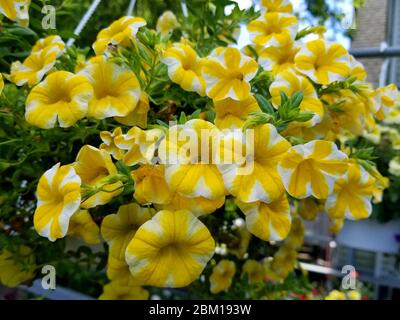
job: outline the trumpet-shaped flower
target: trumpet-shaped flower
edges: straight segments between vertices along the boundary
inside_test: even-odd
[[[335,181],[346,173],[348,169],[348,158],[346,154],[338,150],[337,146],[332,142],[318,140],[302,145],[298,145],[289,149],[279,164],[278,169],[283,181],[283,183],[288,193],[295,198],[303,199],[312,196],[318,199],[326,199],[333,191]]]
[[[112,281],[104,286],[102,295],[97,299],[102,300],[148,300],[149,296],[149,292],[141,287],[139,286],[133,286],[121,283],[116,281]]]
[[[23,283],[34,278],[36,266],[35,261],[35,257],[31,249],[26,246],[22,245],[17,248],[15,253],[7,250],[8,249],[3,249],[0,253],[0,284],[10,288],[14,288]]]
[[[298,29],[298,19],[293,15],[275,12],[269,13],[270,12],[265,12],[257,19],[250,22],[247,27],[250,34],[250,39],[254,44],[265,47],[271,46],[276,47],[282,47],[290,45],[295,39]]]
[[[117,182],[109,181],[109,178],[113,175],[117,174],[117,170],[110,156],[106,151],[98,149],[89,145],[84,145],[78,153],[74,166],[77,174],[78,174],[82,181],[83,186],[82,191],[88,193],[82,203],[81,206],[86,209],[91,208],[108,203],[112,198],[118,196],[122,191],[122,182],[118,181]]]
[[[124,117],[134,111],[138,103],[141,92],[140,86],[135,74],[131,71],[124,68],[112,62],[107,61],[107,57],[99,56],[90,60],[84,68],[78,73],[87,77],[89,81],[92,85],[94,90],[94,95],[89,104],[88,117],[92,117],[98,119],[102,119],[115,116]]]
[[[237,48],[223,48],[221,47],[214,50],[209,57],[207,57],[202,70],[206,85],[206,90],[207,96],[217,101],[229,98],[236,100],[244,100],[248,98],[250,94],[250,86],[249,82],[253,79],[256,74],[258,69],[258,65],[255,60],[242,54]]]
[[[147,127],[147,119],[150,108],[148,95],[144,92],[142,90],[142,92],[139,98],[139,101],[135,109],[127,115],[123,117],[114,117],[114,118],[117,122],[127,126],[138,126],[144,129]]]
[[[87,210],[80,210],[73,214],[70,220],[68,231],[68,236],[76,237],[84,241],[89,244],[100,244],[100,231],[98,226],[93,220],[90,214]]]
[[[126,260],[130,267],[130,271],[134,278],[140,280],[143,285],[150,285],[160,287],[183,287],[188,285],[199,277],[206,265],[213,255],[215,246],[214,241],[205,225],[188,211],[168,211],[164,210],[157,213],[151,220],[146,222],[139,228],[131,242],[129,244],[126,253]]]
[[[22,64],[20,61],[13,62],[11,66],[10,75],[10,80],[17,85],[20,86],[27,84],[31,87],[35,85],[41,81],[45,74],[49,72],[52,69],[56,62],[57,56],[57,52],[53,47],[30,54],[25,60]]]
[[[167,35],[173,31],[179,24],[175,15],[172,11],[168,10],[167,10],[158,18],[156,26],[156,30],[162,34],[160,35]]]
[[[242,276],[247,275],[249,284],[254,284],[261,283],[264,281],[265,275],[265,271],[263,265],[259,262],[255,260],[249,259],[243,264],[242,269]]]
[[[232,285],[232,281],[236,271],[236,267],[234,262],[224,259],[219,262],[214,268],[209,280],[210,280],[210,289],[211,293],[215,294],[219,293],[223,291],[227,291]]]
[[[333,192],[327,199],[325,207],[326,211],[331,218],[341,218],[345,217],[349,219],[356,220],[364,219],[369,217],[372,211],[372,207],[371,200],[374,194],[375,180],[365,169],[356,163],[351,163],[347,174],[341,178],[336,180]]]
[[[346,294],[337,290],[332,290],[325,298],[325,300],[346,300]]]
[[[0,2],[0,13],[4,15],[9,19],[13,21],[15,21],[19,23],[23,26],[28,26],[29,22],[29,11],[28,13],[30,2],[32,0],[3,0],[1,1]]]
[[[81,179],[77,174],[73,167],[69,165],[63,166],[57,164],[50,169],[40,178],[37,189],[37,207],[34,214],[34,225],[35,229],[41,236],[46,237],[51,241],[64,237],[67,233],[70,219],[75,212],[79,209],[81,198],[80,190],[81,184]]]
[[[215,164],[214,158],[220,135],[220,131],[211,123],[200,119],[195,119],[187,122],[183,125],[176,125],[170,128],[164,140],[161,141],[158,151],[158,155],[162,163],[166,165],[165,177],[171,192],[176,192],[185,197],[193,198],[198,197],[202,197],[213,200],[223,197],[225,194],[225,189],[222,177]]]
[[[100,137],[103,142],[100,146],[100,150],[104,150],[110,154],[113,158],[117,160],[121,160],[124,156],[126,152],[123,150],[117,147],[115,143],[115,139],[122,136],[123,135],[122,130],[119,126],[112,133],[107,131],[103,131],[100,133]]]
[[[377,100],[378,106],[379,108],[377,114],[376,112],[376,117],[380,120],[384,120],[388,115],[391,110],[395,107],[398,102],[399,93],[397,87],[394,83],[389,85],[385,87],[377,89]]]
[[[169,78],[175,83],[181,86],[186,91],[193,91],[203,96],[205,95],[206,84],[201,74],[203,63],[203,59],[199,58],[193,48],[187,44],[178,43],[167,49],[162,59],[162,62],[167,65]]]
[[[352,77],[356,77],[358,81],[363,81],[366,79],[367,75],[365,68],[362,63],[358,61],[351,55],[349,55],[350,65],[350,72],[349,76]]]
[[[261,201],[269,203],[281,196],[284,191],[282,182],[277,170],[277,166],[279,162],[291,146],[289,142],[279,135],[274,126],[270,124],[265,124],[254,128],[252,132],[254,133],[254,140],[240,131],[233,135],[226,135],[224,139],[224,152],[234,154],[232,164],[222,164],[218,166],[224,180],[225,186],[230,193],[242,202],[248,203]],[[246,148],[246,154],[242,155],[243,148]]]
[[[27,122],[40,128],[48,129],[54,127],[58,121],[60,127],[68,127],[72,126],[79,120],[86,116],[88,109],[88,102],[93,96],[93,90],[90,84],[85,77],[77,75],[64,71],[58,71],[51,74],[42,82],[31,90],[27,98],[26,105],[26,111],[25,115]]]
[[[293,11],[293,6],[290,0],[261,0],[260,7],[261,5],[261,10],[265,10],[267,12],[275,12],[288,13],[292,13]]]
[[[249,114],[253,112],[260,112],[261,110],[254,96],[250,95],[246,100],[240,101],[233,100],[229,98],[224,100],[214,102],[214,107],[216,115],[214,122],[216,126],[220,129],[238,129],[242,127]]]
[[[289,203],[284,192],[278,199],[270,203],[259,202],[251,203],[245,203],[238,201],[237,202],[240,209],[246,216],[246,226],[250,233],[265,241],[278,241],[286,238],[290,230],[291,224],[291,219]]]
[[[152,218],[155,212],[154,209],[148,208],[142,208],[134,203],[121,206],[116,214],[109,215],[104,218],[101,227],[101,233],[103,237],[110,246],[107,270],[107,275],[111,280],[115,280],[126,284],[129,283],[131,284],[136,283],[132,278],[130,274],[129,267],[125,260],[125,253],[128,245],[141,225]]]
[[[57,35],[50,35],[46,37],[38,40],[32,48],[31,52],[33,53],[40,52],[44,50],[48,50],[57,53],[57,57],[59,57],[63,51],[65,47],[65,44],[61,37]]]
[[[287,70],[277,75],[274,82],[270,85],[270,91],[274,107],[278,108],[281,104],[281,92],[285,93],[290,97],[299,92],[303,93],[304,95],[303,99],[299,107],[302,112],[310,112],[314,114],[313,118],[309,121],[303,124],[305,126],[311,127],[321,122],[324,114],[324,108],[322,103],[318,97],[317,93],[312,84],[308,79],[302,76],[298,75],[292,70]]]
[[[270,46],[266,47],[262,47],[258,50],[259,52],[259,59],[258,61],[261,67],[262,66],[265,71],[270,71],[274,74],[278,74],[288,69],[294,68],[295,66],[294,60],[296,55],[299,51],[301,47],[294,42],[285,46],[279,47]]]
[[[122,161],[128,166],[132,166],[140,163],[147,164],[152,164],[155,159],[155,153],[157,148],[160,141],[164,136],[163,131],[159,129],[155,129],[144,131],[137,127],[132,127],[126,135],[122,135],[115,138],[115,143],[118,148],[127,151],[122,159]]]
[[[109,45],[119,45],[123,47],[128,47],[131,45],[131,41],[135,39],[137,33],[139,28],[146,25],[146,21],[142,18],[138,17],[125,16],[115,21],[108,27],[102,30],[98,33],[97,38],[93,46],[94,51],[97,55],[101,55],[107,51]]]
[[[295,65],[298,71],[306,75],[318,84],[327,85],[333,82],[343,80],[350,74],[350,57],[346,49],[342,45],[335,43],[330,44],[321,39],[318,39],[305,44],[298,53],[295,58]]]
[[[313,221],[317,218],[318,215],[321,210],[320,206],[315,199],[311,198],[307,198],[300,201],[299,202],[297,206],[297,212],[304,220]]]

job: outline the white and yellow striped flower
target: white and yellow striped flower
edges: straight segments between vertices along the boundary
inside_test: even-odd
[[[100,137],[102,141],[102,144],[100,145],[100,149],[105,151],[110,154],[113,158],[117,160],[121,160],[124,156],[126,152],[118,147],[115,142],[115,141],[118,137],[122,137],[123,135],[122,128],[118,127],[112,132],[104,131],[100,132]]]
[[[270,46],[277,47],[289,46],[295,39],[298,29],[299,24],[296,16],[288,14],[275,12],[269,13],[270,12],[265,12],[257,19],[250,22],[247,27],[250,34],[251,41],[256,45],[266,47]]]
[[[230,98],[218,101],[214,101],[214,108],[216,115],[214,122],[217,127],[222,130],[225,129],[237,129],[241,128],[251,112],[260,112],[261,110],[256,100],[252,94],[247,99],[240,101],[234,100]]]
[[[127,115],[123,117],[114,117],[115,120],[119,123],[128,126],[138,126],[144,129],[147,127],[148,113],[150,109],[149,99],[147,94],[143,91],[142,90],[140,97],[139,96],[139,101],[134,110]]]
[[[217,101],[229,98],[236,100],[244,100],[248,98],[250,94],[250,86],[249,82],[253,79],[256,74],[258,69],[258,65],[255,60],[243,54],[236,48],[227,48],[219,47],[213,51],[209,57],[207,57],[203,67],[202,73],[206,83],[206,90],[207,96]]]
[[[301,125],[312,127],[321,122],[324,115],[324,108],[312,83],[305,77],[298,75],[292,70],[287,70],[279,74],[278,74],[274,81],[269,88],[271,94],[274,107],[277,108],[281,105],[281,92],[285,93],[290,97],[299,92],[303,93],[304,97],[300,105],[300,110],[303,112],[311,112],[315,115],[311,120]]]
[[[203,63],[203,59],[199,58],[195,50],[190,45],[181,43],[177,43],[167,49],[162,58],[162,62],[168,66],[168,73],[169,77],[173,82],[178,84],[186,91],[193,91],[203,96],[205,95],[205,90],[206,84],[201,74]]]
[[[86,209],[91,208],[108,203],[114,197],[118,196],[123,191],[122,186],[122,182],[119,181],[115,182],[108,182],[107,179],[111,176],[117,174],[117,170],[110,156],[106,151],[98,149],[90,145],[86,145],[81,148],[73,165],[77,173],[81,179],[84,186],[91,188],[101,188],[101,190],[96,190],[97,192],[86,199],[82,202],[81,206]]]
[[[279,135],[274,126],[270,124],[265,124],[254,128],[254,140],[249,136],[246,137],[244,133],[236,132],[232,135],[225,135],[223,145],[224,156],[233,160],[229,164],[224,160],[218,167],[224,179],[225,186],[230,193],[242,202],[248,203],[261,201],[269,203],[280,197],[284,190],[282,182],[277,170],[277,166],[279,162],[291,146],[289,142]],[[247,150],[246,154],[237,155],[238,151],[240,154],[245,146]]]
[[[11,66],[10,73],[10,81],[14,83],[19,86],[22,86],[26,84],[31,87],[35,85],[41,81],[45,74],[49,72],[54,66],[56,62],[57,56],[57,52],[53,47],[30,54],[25,60],[22,64],[20,61],[13,62]]]
[[[350,66],[350,72],[349,76],[352,77],[356,77],[358,81],[363,81],[366,79],[367,75],[364,65],[360,62],[355,59],[354,56],[350,55],[349,54]]]
[[[290,0],[261,0],[260,7],[261,5],[261,10],[268,12],[275,12],[288,13],[292,13],[293,11],[293,6]]]
[[[362,167],[356,163],[351,163],[349,166],[349,170],[345,176],[336,180],[333,192],[327,199],[325,207],[326,211],[330,217],[336,219],[345,217],[349,219],[356,220],[365,219],[369,217],[372,211],[372,206],[371,201],[374,193],[375,179]]]
[[[294,42],[293,42],[285,46],[280,47],[276,47],[272,46],[262,47],[258,49],[259,53],[259,57],[258,61],[265,71],[270,71],[274,74],[278,74],[284,71],[295,67],[295,57],[299,51],[301,47]]]
[[[179,24],[175,15],[172,11],[168,10],[164,12],[163,12],[159,18],[158,19],[156,24],[156,28],[157,32],[160,32],[163,36],[167,35],[172,32],[175,28],[179,26]]]
[[[35,229],[41,236],[46,237],[51,241],[54,241],[65,236],[67,234],[69,222],[71,217],[79,208],[81,200],[81,195],[80,191],[81,185],[81,179],[71,165],[62,166],[58,163],[43,174],[39,181],[37,189],[37,207],[34,214],[34,225]]]
[[[0,14],[4,15],[9,19],[17,22],[23,26],[28,26],[29,22],[29,12],[28,12],[31,0],[1,0],[0,3]]]
[[[144,285],[148,285],[160,287],[183,287],[188,285],[200,276],[207,263],[214,254],[215,244],[213,239],[209,231],[204,224],[188,211],[168,211],[164,210],[159,212],[150,220],[144,223],[138,230],[126,249],[126,260],[130,267],[131,274]]]
[[[51,74],[42,82],[31,90],[27,98],[25,116],[27,122],[40,128],[47,129],[52,128],[58,123],[60,127],[71,127],[79,120],[83,118],[87,115],[89,102],[93,96],[93,88],[84,76],[78,75],[65,71],[58,71]]]
[[[259,202],[249,203],[244,203],[237,200],[236,202],[241,211],[246,215],[246,226],[250,233],[265,241],[280,241],[287,237],[291,226],[291,219],[289,203],[287,198],[286,193],[282,193],[280,197],[270,203]]]
[[[12,252],[4,248],[0,252],[0,284],[10,288],[14,288],[34,278],[37,267],[34,254],[31,248],[24,245],[20,245],[16,248]]]
[[[143,130],[138,127],[134,127],[129,130],[127,134],[116,137],[114,141],[116,146],[120,149],[126,151],[122,159],[123,162],[128,166],[132,166],[140,163],[145,164],[152,164],[155,159],[155,153],[157,148],[160,141],[164,136],[164,132],[161,129]]]
[[[111,280],[126,284],[138,284],[138,282],[133,280],[129,270],[129,267],[125,260],[125,253],[128,245],[141,225],[150,219],[155,214],[155,210],[150,208],[142,208],[137,204],[134,203],[126,205],[122,205],[116,214],[107,215],[103,220],[101,227],[101,233],[103,238],[105,239],[109,246],[109,252],[107,270],[107,276]]]
[[[265,276],[265,272],[263,264],[255,260],[249,259],[243,264],[242,269],[242,276],[247,276],[248,282],[249,284],[253,284],[262,283],[264,280]]]
[[[321,39],[318,39],[304,44],[300,51],[298,53],[295,58],[295,65],[298,71],[306,75],[318,84],[327,85],[333,82],[338,81],[345,80],[350,73],[350,57],[346,49],[341,45],[337,43],[329,43]]]
[[[89,104],[88,117],[92,117],[98,119],[102,119],[115,116],[122,117],[126,116],[135,110],[141,94],[141,89],[135,74],[131,71],[124,68],[112,62],[107,61],[107,57],[100,56],[90,59],[85,68],[78,73],[88,78],[94,89],[94,97]]]
[[[216,146],[220,137],[220,131],[211,123],[207,121],[199,119],[195,119],[187,122],[183,125],[176,125],[170,128],[164,140],[161,141],[158,151],[158,155],[161,159],[161,163],[166,165],[165,177],[171,192],[176,192],[185,197],[193,198],[198,197],[203,197],[212,200],[218,199],[225,195],[225,189],[222,177],[215,164],[214,157],[218,151]]]
[[[115,21],[108,27],[102,30],[98,33],[97,38],[94,44],[93,43],[93,48],[96,54],[100,55],[106,52],[108,48],[108,45],[119,45],[123,47],[128,47],[131,45],[131,41],[135,39],[137,33],[139,28],[146,25],[146,21],[142,18],[138,17],[125,16]]]
[[[65,44],[61,37],[57,35],[50,35],[46,37],[38,40],[32,48],[31,52],[34,53],[39,52],[43,50],[49,50],[57,53],[57,57],[59,57],[63,51],[65,47]]]
[[[302,199],[312,196],[318,199],[326,199],[333,191],[335,181],[346,173],[348,168],[348,158],[346,154],[338,150],[337,146],[332,142],[317,140],[303,145],[297,145],[289,149],[279,164],[278,169],[284,185],[288,193],[295,198]]]
[[[128,283],[122,283],[119,281],[112,281],[103,287],[103,293],[99,296],[98,300],[148,300],[149,296],[150,296],[149,292],[145,289],[139,286],[131,285],[126,284]]]
[[[85,242],[92,245],[100,243],[100,230],[97,224],[93,220],[88,210],[79,210],[75,213],[74,213],[70,220],[68,231],[67,235],[81,239]]]
[[[223,259],[214,267],[211,275],[209,280],[210,282],[210,289],[211,293],[216,294],[221,292],[226,291],[230,288],[232,284],[233,278],[236,272],[236,266],[234,262],[229,260]]]
[[[398,103],[399,93],[396,85],[395,84],[391,84],[387,86],[377,89],[376,94],[377,92],[377,100],[378,108],[379,108],[376,114],[377,119],[379,120],[383,120],[388,116],[390,111],[395,108],[395,107]]]

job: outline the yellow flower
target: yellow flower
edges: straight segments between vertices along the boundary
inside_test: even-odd
[[[94,90],[94,97],[89,103],[88,117],[92,117],[98,119],[102,119],[115,116],[124,117],[134,111],[138,103],[141,92],[140,86],[135,74],[131,71],[124,68],[112,62],[107,61],[107,57],[99,56],[90,60],[84,68],[78,73],[87,77],[89,81],[92,85]]]
[[[101,233],[103,237],[109,245],[109,253],[107,271],[107,276],[111,279],[126,284],[138,284],[132,278],[129,269],[129,267],[125,260],[125,253],[128,245],[141,225],[152,218],[155,212],[154,209],[148,208],[143,208],[133,202],[132,204],[126,205],[122,205],[118,210],[117,214],[113,214],[106,216],[103,220],[101,227]]]
[[[31,90],[27,98],[26,105],[26,111],[25,116],[27,122],[40,128],[46,129],[53,128],[58,121],[59,126],[64,128],[73,126],[76,122],[86,116],[88,109],[88,102],[93,96],[93,89],[85,77],[64,71],[58,71],[51,74],[42,82]]]
[[[102,295],[97,299],[102,300],[148,300],[149,296],[149,292],[141,287],[139,286],[132,286],[120,283],[121,282],[112,281],[104,286]]]
[[[209,57],[207,57],[203,67],[203,74],[206,84],[206,90],[207,96],[217,101],[229,98],[236,100],[244,100],[248,98],[250,94],[250,86],[249,82],[253,79],[256,74],[258,69],[258,65],[255,60],[242,54],[237,48],[227,48],[219,47],[213,51]]]
[[[59,35],[50,35],[46,37],[38,40],[32,48],[31,52],[34,53],[39,52],[45,50],[49,50],[57,53],[57,57],[60,56],[63,51],[65,47],[65,44]]]
[[[37,189],[37,207],[34,214],[34,226],[36,230],[41,236],[46,237],[51,241],[64,237],[67,233],[70,218],[79,208],[81,200],[80,188],[81,186],[81,179],[71,165],[60,166],[59,162],[43,174],[39,181]]]
[[[156,30],[162,34],[160,35],[166,35],[172,32],[179,24],[176,17],[172,11],[168,10],[164,12],[163,12],[161,16],[158,18],[156,26]]]
[[[334,219],[330,219],[329,232],[333,234],[333,235],[337,235],[340,232],[344,225],[344,217],[342,218]]]
[[[121,127],[117,127],[112,133],[107,131],[104,131],[100,132],[100,137],[103,142],[100,146],[100,150],[104,150],[110,154],[113,158],[117,160],[121,160],[124,156],[125,155],[125,151],[117,147],[115,143],[115,139],[122,136],[123,135]]]
[[[351,290],[346,293],[348,300],[361,300],[362,298],[361,293],[359,291],[355,290]]]
[[[81,206],[86,209],[91,208],[108,203],[114,197],[118,196],[123,191],[122,186],[122,182],[119,181],[115,182],[108,182],[107,179],[111,176],[117,174],[117,170],[110,156],[106,151],[98,149],[89,145],[84,145],[78,153],[75,163],[73,165],[77,173],[80,177],[83,185],[89,188],[95,189],[96,193],[83,200]]]
[[[321,122],[324,114],[324,108],[322,102],[319,100],[318,95],[311,82],[305,77],[297,75],[293,70],[287,70],[277,75],[269,90],[271,94],[274,107],[277,108],[281,105],[281,92],[285,93],[290,97],[299,92],[303,93],[304,97],[300,105],[300,110],[303,112],[310,112],[314,113],[314,117],[310,121],[301,124],[305,126],[312,127]]]
[[[400,157],[396,157],[392,159],[389,164],[389,173],[395,176],[400,177]]]
[[[259,18],[250,22],[247,27],[250,34],[250,39],[254,44],[265,47],[271,46],[276,47],[280,47],[287,46],[294,41],[298,30],[298,19],[293,15],[276,12],[263,12]]]
[[[293,219],[291,226],[289,235],[285,241],[285,246],[288,247],[292,248],[296,250],[301,247],[304,241],[304,225],[302,221],[298,216],[294,216]]]
[[[257,202],[255,203],[244,203],[237,200],[237,204],[242,212],[246,215],[246,226],[250,233],[265,241],[277,241],[286,238],[290,230],[291,222],[290,208],[285,192],[277,199],[270,203]]]
[[[127,247],[126,256],[126,260],[130,267],[131,274],[144,285],[148,285],[160,287],[183,287],[188,285],[199,277],[206,265],[213,255],[215,246],[214,241],[205,225],[188,211],[168,211],[164,210],[157,213],[151,220],[146,222],[139,228],[134,237]]]
[[[36,266],[35,261],[35,257],[31,249],[26,246],[22,245],[18,247],[16,252],[12,252],[5,249],[0,252],[0,284],[10,288],[14,288],[23,283],[34,278]]]
[[[146,22],[143,18],[126,16],[115,21],[108,27],[102,30],[98,33],[97,38],[93,46],[94,51],[97,55],[101,55],[107,51],[108,45],[119,45],[123,47],[128,47],[131,45],[131,41],[135,38],[139,28],[146,25]]]
[[[135,191],[134,196],[137,201],[142,204],[148,204],[152,203],[157,204],[168,204],[171,200],[171,193],[167,184],[165,180],[165,167],[161,165],[151,166],[153,165],[143,165],[138,169],[132,172],[132,176],[135,182]]]
[[[100,244],[100,239],[99,234],[100,234],[98,225],[94,222],[90,214],[87,210],[80,210],[73,214],[70,220],[68,231],[68,235],[70,236],[79,238],[89,244]]]
[[[332,290],[325,298],[325,300],[346,300],[346,296],[345,293],[341,292],[337,290]]]
[[[30,0],[3,0],[1,1],[0,2],[0,13],[4,15],[9,19],[13,21],[15,21],[19,23],[23,26],[28,26],[29,22],[29,16],[28,9],[29,11]]]
[[[4,88],[4,82],[2,74],[0,72],[0,96]]]
[[[397,87],[394,83],[389,85],[385,87],[377,89],[377,98],[379,109],[376,115],[377,119],[380,120],[384,120],[388,115],[390,111],[390,110],[394,108],[398,102],[399,95]]]
[[[303,199],[312,196],[318,199],[326,199],[332,193],[335,180],[339,178],[345,174],[348,168],[348,160],[347,155],[340,151],[334,143],[320,140],[316,140],[303,145],[298,145],[291,148],[285,155],[278,167],[279,172],[282,178],[284,186],[289,194],[296,198]]]
[[[398,102],[395,107],[390,109],[388,113],[383,120],[384,123],[387,124],[400,124],[400,106]]]
[[[229,148],[239,149],[239,153],[244,149],[235,147],[241,144],[246,146],[247,151],[243,162],[237,161],[232,161],[231,164],[221,164],[218,167],[223,177],[226,189],[239,200],[246,203],[260,201],[269,203],[281,196],[284,191],[282,182],[277,170],[277,166],[279,162],[291,146],[289,142],[279,135],[274,126],[270,124],[267,124],[254,127],[254,142],[250,136],[244,137],[244,133],[242,134],[236,133],[236,136],[226,135],[224,139],[224,152],[230,152]],[[238,160],[241,158],[235,154],[234,158]],[[228,143],[229,139],[233,139],[233,143]]]
[[[293,11],[293,7],[290,0],[261,0],[261,4],[260,5],[262,10],[264,10],[267,12],[273,12],[292,13]]]
[[[243,264],[242,269],[242,276],[247,275],[249,284],[253,284],[261,283],[264,281],[265,273],[263,265],[257,261],[250,259]]]
[[[49,72],[52,69],[56,62],[57,56],[57,52],[53,47],[30,54],[25,60],[22,64],[20,61],[13,62],[11,66],[10,75],[10,81],[14,83],[19,86],[27,84],[31,87],[35,85],[41,81],[45,74]]]
[[[252,236],[252,235],[248,230],[246,225],[241,218],[239,225],[235,225],[235,227],[233,231],[233,235],[239,240],[234,242],[233,242],[231,246],[229,248],[229,252],[236,256],[239,259],[243,259],[246,257],[248,249]]]
[[[351,162],[347,174],[343,177],[336,180],[333,192],[326,200],[326,211],[331,218],[340,218],[345,217],[349,219],[356,220],[368,218],[372,211],[371,200],[373,196],[375,183],[375,179],[362,167],[359,164]]]
[[[321,39],[311,41],[305,44],[295,57],[295,64],[298,71],[306,75],[315,82],[320,84],[327,85],[333,82],[343,80],[350,74],[350,59],[347,50],[341,45],[337,43],[328,43]]]
[[[142,128],[146,128],[147,126],[147,118],[150,108],[148,95],[144,92],[142,91],[141,95],[140,95],[138,104],[137,104],[135,109],[127,115],[123,117],[114,117],[115,120],[119,123],[128,126],[138,126]]]
[[[352,77],[356,77],[358,81],[363,81],[366,79],[367,75],[365,68],[362,63],[358,61],[351,55],[349,55],[350,65],[350,72],[349,76]]]
[[[242,101],[237,101],[230,98],[218,101],[214,101],[214,107],[216,115],[214,122],[216,126],[220,129],[237,129],[242,127],[249,114],[253,112],[260,112],[261,110],[256,100],[252,94],[248,98]]]
[[[225,291],[229,289],[232,283],[233,277],[236,271],[236,267],[234,262],[224,259],[219,262],[213,269],[212,273],[210,277],[210,289],[211,293],[216,294],[222,291]]]
[[[321,213],[320,207],[316,200],[312,198],[308,198],[298,201],[297,212],[303,219],[310,221],[314,221],[317,217],[319,213],[320,211]]]
[[[284,46],[280,47],[276,47],[272,46],[262,47],[258,50],[259,52],[259,59],[258,61],[261,67],[266,71],[271,71],[274,75],[284,71],[288,69],[294,68],[295,64],[294,62],[296,54],[298,53],[301,47],[294,42]]]
[[[117,147],[122,150],[125,150],[126,152],[122,160],[127,166],[132,166],[140,163],[145,164],[152,164],[155,160],[155,153],[158,145],[160,141],[164,136],[163,131],[159,129],[155,129],[144,131],[137,127],[132,127],[126,135],[121,135],[115,138],[114,142]]]
[[[178,84],[186,91],[193,91],[203,96],[205,93],[205,87],[206,85],[201,73],[203,65],[203,59],[200,59],[194,49],[190,46],[186,44],[176,43],[166,51],[161,61],[168,66],[168,73],[169,77],[173,82]]]
[[[225,188],[222,177],[212,158],[215,157],[215,143],[219,140],[220,132],[212,123],[199,119],[195,119],[187,122],[183,125],[176,125],[170,128],[165,139],[161,141],[158,152],[161,162],[166,165],[165,177],[171,192],[176,192],[183,196],[193,198],[198,197],[202,197],[213,200],[223,197],[225,194]]]
[[[297,260],[297,251],[290,246],[282,245],[275,254],[273,260],[271,264],[271,268],[273,272],[279,277],[277,278],[285,279],[288,275],[295,267]]]

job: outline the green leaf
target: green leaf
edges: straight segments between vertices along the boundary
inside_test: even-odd
[[[259,94],[256,94],[255,97],[262,111],[268,114],[274,114],[275,112],[275,110],[271,103],[263,96]]]

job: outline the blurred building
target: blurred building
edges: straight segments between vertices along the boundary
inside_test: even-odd
[[[400,1],[396,0],[366,0],[365,5],[357,11],[355,36],[351,46],[354,48],[375,48],[396,47],[400,46]],[[385,59],[376,57],[378,58],[360,59],[367,69],[368,77],[368,81],[374,84],[375,86],[384,85],[388,83],[395,83],[400,85],[400,58]]]

